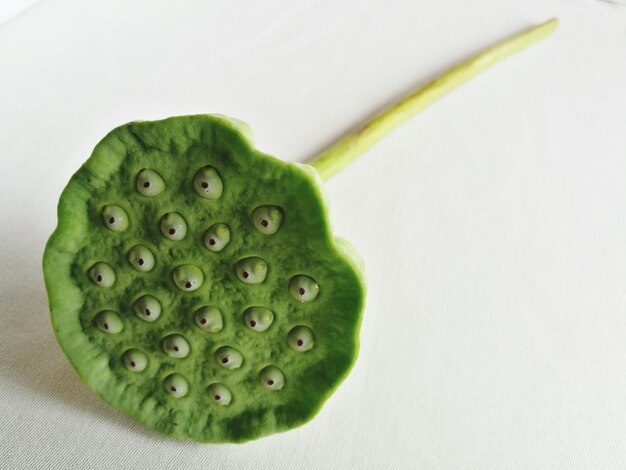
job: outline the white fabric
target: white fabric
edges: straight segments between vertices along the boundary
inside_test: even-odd
[[[9,469],[256,468],[281,469],[626,468],[626,7],[596,0],[304,1],[108,1],[48,0],[0,26],[0,467]],[[44,245],[56,222],[56,202],[66,182],[109,129],[131,120],[210,112],[232,115],[251,123],[262,151],[301,162],[385,104],[474,51],[554,15],[562,21],[553,37],[510,59],[451,94],[383,141],[328,184],[336,233],[351,240],[366,261],[370,289],[362,329],[360,358],[349,377],[310,425],[243,445],[203,445],[174,441],[146,429],[105,404],[80,381],[58,347],[51,331],[40,265]]]

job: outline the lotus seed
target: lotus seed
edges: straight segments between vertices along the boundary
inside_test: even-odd
[[[262,385],[266,388],[272,390],[279,390],[283,388],[285,383],[284,373],[279,368],[270,365],[262,369],[259,374],[259,379]]]
[[[136,180],[136,190],[142,195],[148,197],[155,197],[162,193],[165,188],[165,184],[162,177],[155,171],[150,169],[142,169],[138,174]]]
[[[161,313],[161,305],[159,301],[155,298],[149,295],[144,295],[137,300],[134,305],[134,309],[135,313],[139,318],[148,322],[153,322],[158,319]]]
[[[122,359],[123,363],[126,367],[128,369],[134,372],[140,372],[144,370],[147,366],[148,360],[146,354],[142,351],[138,349],[133,348],[128,350],[123,354]]]
[[[267,273],[267,265],[264,260],[258,257],[250,257],[240,260],[236,265],[236,274],[241,281],[248,284],[259,284],[264,281]]]
[[[95,323],[98,328],[102,331],[106,333],[112,334],[116,334],[122,331],[124,326],[122,321],[119,315],[115,312],[108,310],[100,311],[95,318]]]
[[[164,387],[167,393],[176,398],[180,398],[185,396],[188,392],[189,386],[187,379],[181,375],[177,373],[173,373],[166,377],[164,381]]]
[[[175,268],[172,273],[174,281],[178,288],[184,291],[188,291],[189,292],[194,291],[202,285],[204,278],[203,272],[196,266],[192,265],[182,265]]]
[[[205,166],[197,171],[194,177],[193,183],[196,191],[202,198],[215,200],[221,197],[223,190],[223,183],[221,177],[213,167],[209,166]]]
[[[127,214],[124,209],[119,206],[115,205],[105,205],[102,210],[102,214],[105,224],[110,230],[118,232],[125,231],[128,227],[128,218]]]
[[[275,234],[281,227],[283,216],[283,209],[277,206],[269,205],[264,206],[260,206],[254,209],[252,213],[252,220],[255,227],[258,231],[264,234],[269,235]]]
[[[197,325],[202,329],[206,331],[214,333],[222,330],[223,326],[223,320],[221,312],[218,308],[211,306],[204,306],[197,310],[195,314],[195,320]]]
[[[109,264],[102,262],[98,262],[92,266],[89,270],[89,275],[93,282],[102,287],[108,288],[112,286],[116,282],[116,277],[115,273],[113,269]]]
[[[190,346],[186,339],[182,336],[178,334],[171,334],[162,339],[162,343],[163,351],[169,356],[175,358],[184,358],[188,356],[190,351]]]
[[[143,272],[147,272],[153,269],[155,262],[154,256],[152,252],[146,247],[142,245],[135,245],[129,252],[128,259],[131,265],[136,269]]]
[[[179,213],[171,212],[164,215],[161,220],[161,225],[160,225],[162,234],[167,238],[173,241],[179,241],[185,238],[187,231],[187,225],[185,220]]]
[[[223,346],[216,351],[215,356],[218,363],[222,366],[228,369],[236,369],[241,366],[243,361],[243,357],[241,353],[237,350],[229,346]]]
[[[247,308],[244,312],[243,319],[245,325],[252,329],[252,330],[261,332],[267,330],[271,325],[274,319],[274,315],[272,311],[264,307],[255,306]]]
[[[320,288],[319,284],[311,277],[304,275],[296,275],[289,281],[289,291],[294,298],[302,302],[310,301],[316,298],[319,292]]]
[[[229,389],[224,385],[220,383],[214,383],[209,386],[207,390],[209,395],[214,401],[220,405],[224,406],[229,405],[232,400],[232,395]]]
[[[315,346],[315,337],[312,330],[306,326],[301,325],[293,328],[291,330],[288,334],[287,340],[290,347],[294,350],[299,352],[303,352],[307,351],[311,349]]]
[[[225,224],[221,223],[217,223],[213,225],[206,231],[204,240],[206,246],[210,251],[217,252],[221,251],[230,241],[230,231],[229,227]]]

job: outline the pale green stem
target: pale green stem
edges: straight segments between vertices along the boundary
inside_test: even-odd
[[[438,77],[414,91],[399,101],[384,110],[362,126],[345,136],[313,158],[309,163],[317,169],[323,179],[327,180],[345,167],[383,137],[417,113],[427,107],[443,95],[465,82],[485,69],[512,54],[540,40],[552,33],[558,25],[558,19],[552,19],[544,23],[526,30],[499,43],[477,54],[460,64],[450,69]]]

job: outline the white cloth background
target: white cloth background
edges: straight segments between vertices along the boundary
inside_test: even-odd
[[[626,468],[626,7],[596,0],[300,1],[45,0],[0,27],[0,469],[236,468],[309,469],[346,468],[399,469]],[[328,184],[336,233],[351,240],[366,261],[369,286],[360,357],[352,373],[310,425],[243,445],[203,445],[174,441],[146,429],[104,403],[81,382],[57,346],[50,327],[41,269],[43,246],[56,224],[56,201],[69,178],[108,130],[127,121],[213,111],[238,117],[252,124],[259,148],[287,160],[302,161],[390,101],[466,56],[504,37],[555,15],[562,20],[556,35],[497,66],[451,94],[387,138]]]

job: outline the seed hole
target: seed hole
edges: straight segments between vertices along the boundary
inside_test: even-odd
[[[108,330],[109,328],[109,327],[108,323],[104,323],[103,326],[104,328]]]
[[[151,315],[151,311],[149,309],[145,309],[145,312],[146,316],[150,316]]]
[[[145,187],[143,188],[149,188],[150,186],[150,182],[148,181],[146,181],[143,186]]]
[[[138,263],[140,266],[144,264],[144,262],[143,258],[139,258],[138,261]]]
[[[192,287],[192,283],[191,282],[187,282],[185,285],[185,287],[189,289],[190,288]]]
[[[173,347],[172,349],[177,352],[179,351],[179,347],[177,346],[173,346]]]
[[[304,343],[302,339],[298,339],[297,341],[297,345],[300,346],[302,346]]]
[[[99,273],[99,275],[97,275],[97,281],[100,282],[102,281],[102,277]]]
[[[245,280],[246,279],[249,277],[249,273],[246,271],[245,270],[242,274],[242,276]]]
[[[255,320],[251,320],[250,322],[250,326],[253,327],[257,326],[256,325],[256,321]]]
[[[109,222],[109,224],[113,224],[115,222],[115,218],[114,217],[110,217]]]
[[[299,293],[300,295],[304,295],[306,291],[305,290],[304,288],[299,288]]]
[[[214,398],[217,402],[218,401],[221,399],[221,396],[219,395],[215,395]]]
[[[269,221],[265,219],[262,219],[261,224],[264,227],[268,227],[269,223]]]
[[[206,318],[202,318],[201,320],[200,318],[200,323],[204,325],[204,324],[208,323],[207,322]]]
[[[209,185],[208,182],[204,181],[201,183],[201,187],[204,189],[207,189]]]
[[[211,238],[209,241],[209,245],[213,246],[213,244],[214,246],[216,242],[215,239]]]
[[[173,392],[176,392],[177,391],[176,387],[172,387],[169,389]]]
[[[176,233],[176,229],[172,228],[170,228],[169,231],[168,231],[170,235],[174,235]]]
[[[271,379],[270,378],[267,382],[267,384],[271,386],[272,385],[274,384],[274,381]]]
[[[229,361],[228,357],[223,357],[225,358],[222,358],[221,362],[225,364],[229,362]]]
[[[134,368],[135,366],[136,368],[136,363],[133,361],[131,361],[130,364],[130,366]]]

